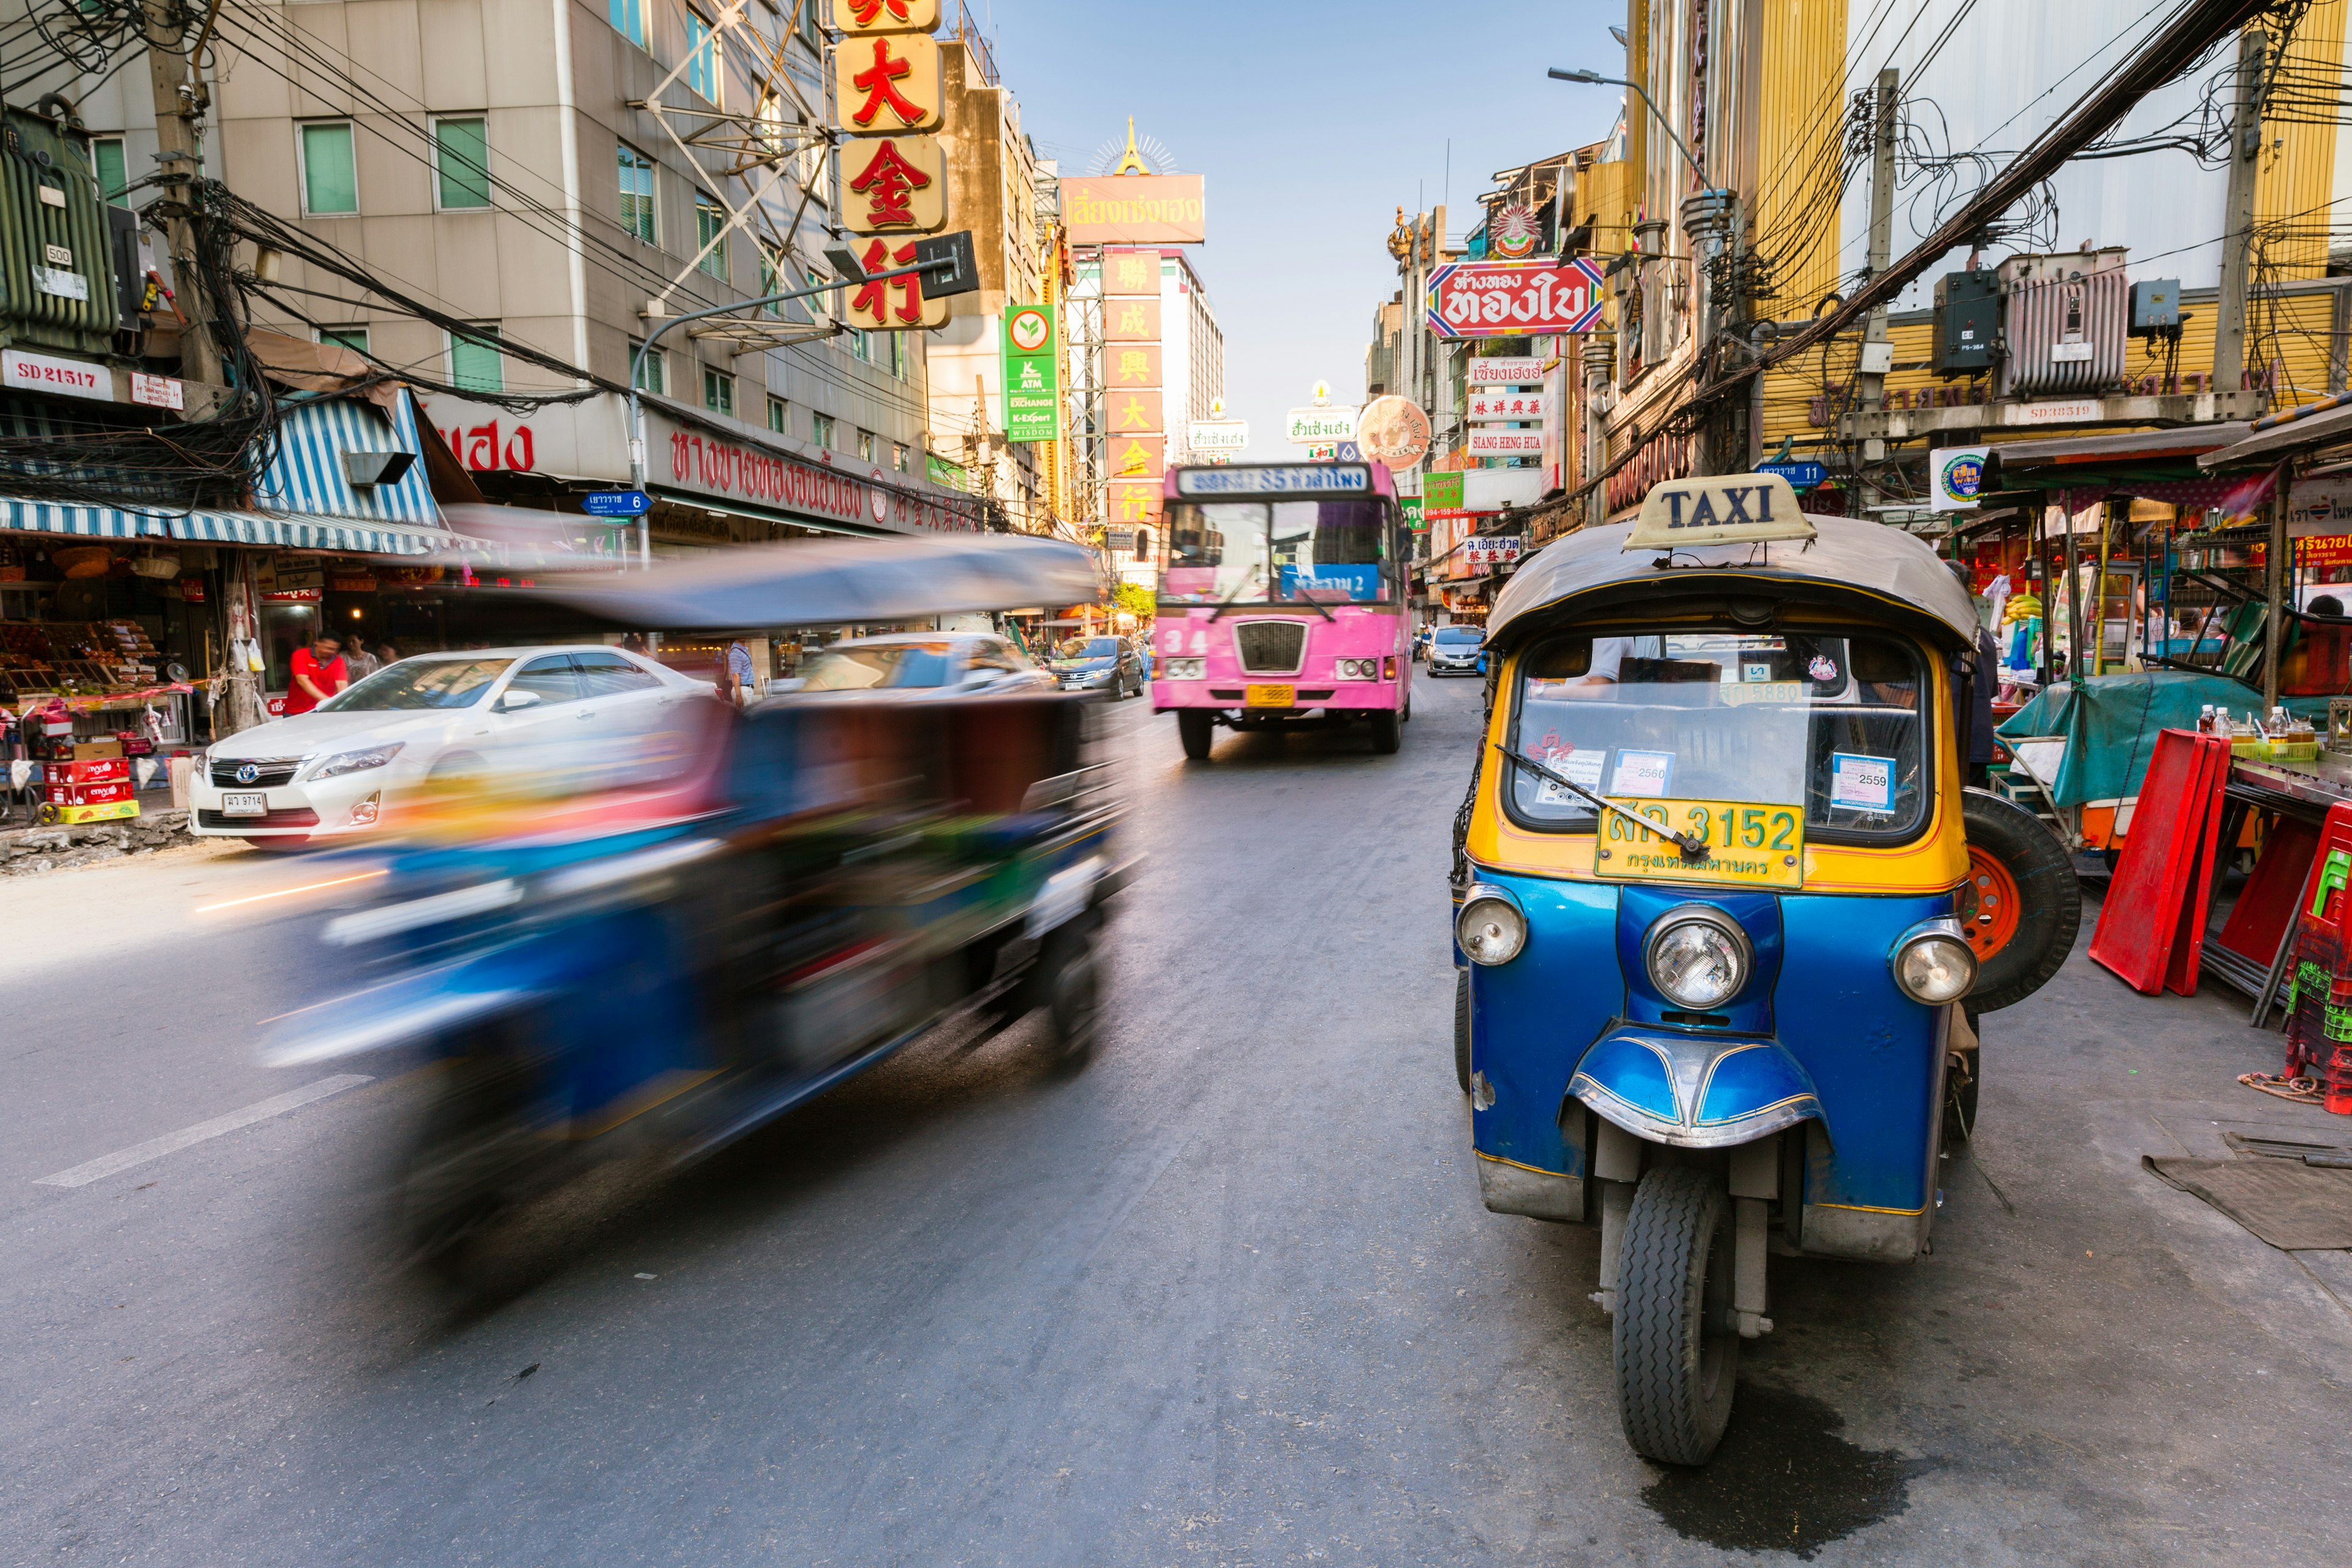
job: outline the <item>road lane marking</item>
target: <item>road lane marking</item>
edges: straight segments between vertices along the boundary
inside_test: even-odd
[[[38,1179],[33,1184],[68,1188],[82,1186],[192,1145],[274,1117],[373,1080],[366,1075],[335,1075],[226,1114]]]

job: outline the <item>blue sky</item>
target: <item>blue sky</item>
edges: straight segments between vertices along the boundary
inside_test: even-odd
[[[1251,461],[1297,455],[1280,441],[1281,416],[1326,378],[1340,401],[1358,400],[1373,310],[1399,286],[1385,244],[1397,208],[1444,199],[1451,139],[1451,226],[1458,234],[1491,173],[1601,138],[1615,118],[1619,89],[1550,82],[1546,66],[1589,67],[1622,75],[1622,54],[1606,30],[1623,22],[1623,5],[1525,1],[1504,9],[1453,5],[1232,3],[1073,5],[1067,0],[985,0],[971,6],[1040,152],[1078,174],[1133,114],[1139,137],[1158,137],[1183,171],[1206,176],[1209,243],[1193,250],[1226,335],[1228,413],[1252,424]]]

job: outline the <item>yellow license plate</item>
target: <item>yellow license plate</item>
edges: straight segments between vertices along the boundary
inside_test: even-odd
[[[1801,886],[1803,817],[1799,807],[1726,802],[1612,797],[1615,803],[1636,815],[1706,844],[1705,858],[1688,858],[1675,842],[1609,813],[1601,815],[1595,875],[1609,879],[1797,889]]]
[[[1246,683],[1244,689],[1245,706],[1255,708],[1288,708],[1296,705],[1296,687],[1291,684]]]

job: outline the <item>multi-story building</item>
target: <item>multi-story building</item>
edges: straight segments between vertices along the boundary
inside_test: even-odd
[[[793,531],[974,524],[972,504],[928,478],[933,408],[923,336],[836,330],[830,300],[667,330],[652,353],[635,352],[667,319],[824,280],[835,174],[823,135],[828,93],[818,6],[759,1],[724,7],[671,0],[317,0],[283,5],[226,0],[216,13],[205,174],[334,247],[442,319],[434,321],[293,258],[265,258],[259,318],[284,331],[354,348],[425,391],[431,420],[492,499],[546,506],[630,478],[624,399],[562,370],[500,352],[515,345],[616,387],[635,374],[647,406],[646,468],[656,543],[719,542]],[[147,73],[121,71],[82,88],[79,113],[103,138],[100,162],[132,182],[152,166],[157,143]],[[955,227],[996,222],[994,195],[958,180]],[[939,444],[957,455],[966,437],[954,429]],[[533,405],[527,398],[582,394],[580,401]],[[1025,226],[1029,184],[1013,182]]]

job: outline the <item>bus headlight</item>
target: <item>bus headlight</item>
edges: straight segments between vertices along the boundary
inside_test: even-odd
[[[1709,905],[1686,904],[1669,910],[1654,922],[1644,942],[1644,958],[1649,977],[1665,997],[1683,1008],[1705,1012],[1727,1003],[1744,990],[1753,972],[1753,952],[1745,931],[1729,916]]]
[[[1370,681],[1379,679],[1380,662],[1377,658],[1342,658],[1336,661],[1336,678],[1342,680]]]
[[[1925,921],[1906,931],[1898,941],[1889,961],[1895,980],[1906,995],[1926,1005],[1944,1005],[1959,1000],[1972,988],[1977,972],[1976,957],[1955,921],[1947,919]]]
[[[1472,887],[1465,897],[1456,925],[1457,941],[1466,957],[1485,966],[1507,963],[1523,949],[1527,932],[1525,917],[1513,900],[1495,888]]]
[[[1161,662],[1161,674],[1167,679],[1203,679],[1205,671],[1205,658],[1164,658]]]

